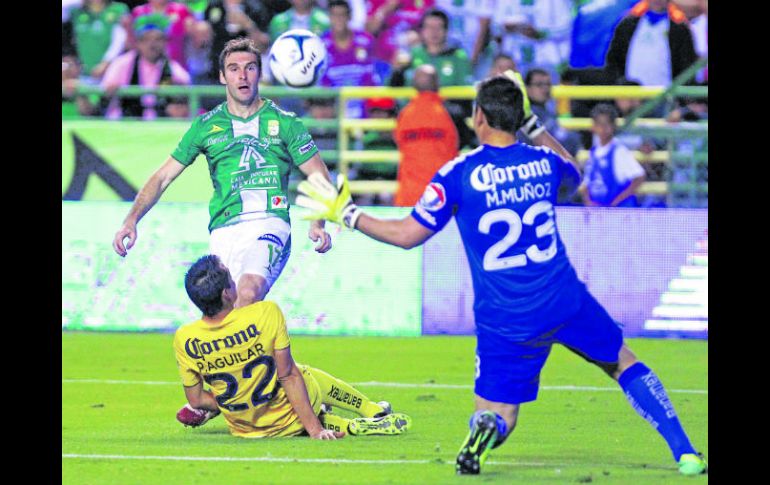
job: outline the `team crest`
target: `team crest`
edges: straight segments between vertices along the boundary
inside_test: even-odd
[[[287,208],[288,206],[287,201],[287,197],[285,196],[273,196],[271,200],[272,204],[272,208],[277,209]]]
[[[361,62],[365,61],[367,58],[367,53],[366,49],[362,48],[357,48],[355,52],[355,56],[358,61]]]
[[[268,120],[268,135],[271,136],[278,136],[279,132],[279,124],[277,120]]]
[[[444,207],[446,203],[446,193],[444,187],[439,183],[433,182],[428,184],[419,202],[419,204],[429,211],[434,212]]]

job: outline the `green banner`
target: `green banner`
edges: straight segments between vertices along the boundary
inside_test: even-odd
[[[129,202],[72,202],[62,201],[62,328],[76,330],[170,330],[200,317],[200,312],[189,300],[184,289],[184,276],[191,263],[208,252],[207,207],[205,203],[158,203],[139,224],[137,242],[125,259],[118,256],[111,247],[112,237],[131,206]],[[287,324],[292,334],[413,336],[421,334],[422,290],[422,248],[407,251],[380,243],[353,231],[338,231],[335,224],[328,225],[333,241],[333,249],[324,254],[316,253],[307,235],[309,223],[301,219],[301,209],[292,209],[292,252],[284,271],[266,298],[280,304],[287,318]],[[382,217],[402,217],[409,212],[408,208],[371,207],[366,212]],[[197,189],[207,199],[208,190]]]
[[[107,201],[131,200],[152,173],[164,163],[190,125],[190,121],[159,121],[155,122],[129,121],[80,120],[62,122],[62,199],[69,200]],[[169,202],[205,202],[210,198],[211,184],[205,159],[201,156],[179,176],[163,195],[163,200]]]

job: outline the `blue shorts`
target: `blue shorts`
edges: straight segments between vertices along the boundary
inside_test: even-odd
[[[534,401],[537,397],[540,373],[554,343],[560,343],[587,360],[602,365],[617,364],[619,352],[623,343],[622,330],[601,305],[587,290],[582,290],[582,305],[575,314],[557,325],[534,335],[515,339],[477,328],[477,337],[475,394],[489,401],[513,404]]]

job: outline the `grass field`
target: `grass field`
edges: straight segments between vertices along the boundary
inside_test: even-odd
[[[308,363],[355,384],[373,400],[385,399],[413,418],[413,429],[401,436],[348,437],[331,443],[299,438],[248,440],[231,437],[221,416],[198,429],[184,428],[173,417],[185,401],[172,351],[170,334],[115,334],[63,333],[62,338],[62,480],[64,484],[330,484],[578,483],[629,484],[707,483],[709,477],[680,477],[664,440],[632,410],[619,390],[600,370],[562,348],[555,347],[541,377],[539,400],[522,406],[516,431],[501,448],[494,450],[480,476],[454,476],[454,458],[466,433],[473,400],[474,338],[466,337],[370,338],[292,337],[292,352],[297,362]],[[687,341],[631,339],[628,344],[661,378],[694,445],[708,457],[708,349],[706,341]]]

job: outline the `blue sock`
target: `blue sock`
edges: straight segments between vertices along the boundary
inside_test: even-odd
[[[492,448],[495,448],[504,442],[507,436],[507,424],[503,418],[498,414],[494,412],[496,419],[496,424],[498,435],[495,443]],[[469,428],[473,430],[473,424],[477,417],[479,415],[485,411],[481,410],[475,412],[471,417],[469,421]]]
[[[637,362],[623,372],[620,376],[618,381],[632,407],[660,433],[666,441],[676,462],[682,454],[691,453],[696,453],[681,425],[673,406],[668,397],[664,387],[654,372],[641,362]]]

